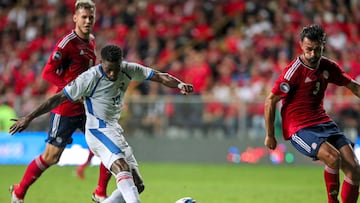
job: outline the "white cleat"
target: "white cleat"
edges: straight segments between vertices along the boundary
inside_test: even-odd
[[[24,203],[24,200],[23,199],[19,199],[15,194],[14,192],[16,185],[11,185],[9,189],[9,190],[11,194],[11,203]]]
[[[94,201],[96,203],[100,203],[104,201],[105,201],[106,197],[102,196],[99,196],[94,193],[93,192],[91,199],[92,197],[92,201]]]

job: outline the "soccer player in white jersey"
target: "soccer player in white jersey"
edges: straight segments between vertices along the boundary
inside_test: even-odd
[[[103,202],[117,202],[136,203],[140,202],[139,193],[143,191],[144,187],[142,179],[138,169],[138,165],[129,145],[123,135],[123,130],[118,122],[123,105],[125,93],[131,81],[141,81],[148,80],[160,83],[171,88],[179,88],[182,94],[193,93],[193,85],[185,83],[167,73],[163,73],[136,63],[131,63],[123,61],[121,48],[115,45],[107,45],[101,51],[101,57],[100,64],[92,67],[80,75],[74,80],[64,87],[64,89],[44,102],[31,113],[21,118],[11,120],[16,121],[11,127],[9,131],[12,134],[23,131],[33,119],[51,110],[67,99],[71,101],[76,101],[83,98],[86,111],[86,121],[85,138],[91,150],[100,158],[102,162],[112,173],[116,179],[117,189]]]

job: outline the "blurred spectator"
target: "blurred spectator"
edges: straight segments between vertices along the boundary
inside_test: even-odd
[[[339,126],[346,134],[353,143],[356,143],[357,139],[360,135],[360,104],[356,103],[355,105],[351,105],[343,108],[335,115],[338,115],[336,120],[339,124]]]
[[[299,55],[297,33],[305,25],[316,23],[323,25],[329,35],[325,55],[336,59],[343,68],[360,81],[360,4],[358,0],[327,0],[323,1],[275,0],[264,1],[258,0],[220,0],[216,1],[198,0],[173,0],[169,1],[157,0],[127,0],[119,2],[115,0],[94,0],[97,6],[97,13],[94,32],[99,49],[107,43],[116,43],[123,47],[125,60],[149,64],[155,68],[173,73],[180,78],[195,85],[196,96],[211,91],[215,91],[215,95],[225,106],[231,102],[251,102],[256,100],[264,101],[263,91],[269,91],[268,86],[289,60]],[[17,0],[0,2],[0,73],[0,97],[4,96],[6,92],[16,93],[16,97],[9,100],[19,112],[24,108],[31,108],[37,102],[29,100],[28,96],[33,96],[32,100],[41,99],[53,93],[53,87],[42,83],[36,76],[41,70],[58,36],[62,36],[68,30],[72,28],[73,0],[64,0],[32,1]],[[342,98],[349,94],[342,89],[331,87],[327,93],[330,98]],[[142,96],[158,90],[151,90],[156,87],[141,83],[138,87]],[[259,80],[259,75],[271,71],[271,76]],[[228,94],[233,91],[237,94],[236,101]],[[164,91],[160,90],[156,96],[164,96]]]
[[[1,99],[0,102],[0,132],[8,132],[10,127],[14,122],[9,120],[12,118],[17,118],[17,115],[13,107],[10,106],[8,102],[3,99]]]

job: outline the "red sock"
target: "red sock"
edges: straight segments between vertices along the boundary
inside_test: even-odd
[[[341,194],[341,198],[343,203],[356,203],[358,199],[359,193],[359,185],[354,185],[352,181],[349,178],[345,177],[343,182]]]
[[[339,203],[338,197],[339,191],[339,184],[340,186],[339,179],[339,173],[338,171],[333,169],[326,166],[324,170],[324,178],[327,192],[328,202],[329,203]]]
[[[89,149],[89,154],[87,159],[85,163],[83,163],[80,167],[84,168],[89,165],[91,161],[93,156],[94,156],[93,152],[90,150]]]
[[[40,177],[43,172],[49,167],[48,164],[46,164],[41,155],[40,155],[31,162],[28,166],[25,172],[21,181],[15,191],[14,191],[17,197],[23,199],[29,187],[36,181],[38,177]]]
[[[112,174],[108,170],[101,162],[100,166],[99,173],[98,185],[95,191],[96,194],[100,196],[107,196],[107,186]]]

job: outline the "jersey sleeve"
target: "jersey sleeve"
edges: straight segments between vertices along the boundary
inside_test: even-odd
[[[329,75],[329,82],[333,83],[339,86],[345,86],[352,80],[351,76],[344,71],[338,64],[332,61],[329,61],[331,68],[329,69],[331,72]]]
[[[60,88],[64,87],[66,85],[66,81],[64,80],[63,73],[65,66],[64,64],[66,63],[68,57],[67,56],[67,52],[65,48],[61,48],[57,45],[53,50],[42,72],[42,75],[43,79],[44,79]]]
[[[296,79],[295,75],[291,75],[291,77],[289,77],[289,72],[293,71],[288,68],[285,68],[281,74],[277,79],[272,89],[272,93],[280,97],[280,98],[284,98],[290,91],[290,90],[294,88],[296,84]]]
[[[126,74],[128,74],[132,81],[133,80],[138,81],[149,80],[151,79],[155,72],[155,70],[151,68],[147,67],[137,63],[123,61],[121,65]]]
[[[80,75],[74,80],[66,85],[63,90],[64,93],[70,101],[75,101],[83,97],[89,96],[90,95],[90,91],[95,84],[94,81],[96,81],[96,80],[93,73],[90,71],[86,71]]]

